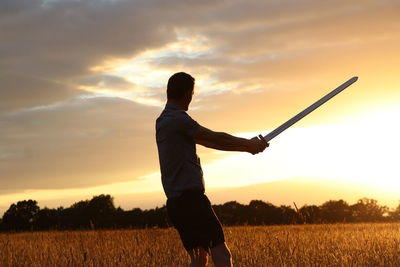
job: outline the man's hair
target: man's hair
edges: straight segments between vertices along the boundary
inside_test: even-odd
[[[167,88],[167,98],[170,99],[179,99],[183,97],[187,92],[191,92],[194,88],[195,79],[190,75],[186,73],[182,72],[179,72],[174,74],[169,78]]]

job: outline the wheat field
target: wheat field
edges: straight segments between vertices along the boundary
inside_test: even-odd
[[[224,227],[226,239],[233,255],[234,266],[400,266],[400,224],[347,224],[325,225],[269,226],[258,226]],[[41,232],[26,233],[0,234],[0,266],[150,266],[186,266],[188,258],[174,229],[148,229],[144,230],[116,230]]]

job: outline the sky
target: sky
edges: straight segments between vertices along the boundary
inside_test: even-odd
[[[215,203],[236,200],[233,191],[274,182],[276,190],[256,196],[274,204],[319,204],[331,198],[353,202],[364,196],[373,198],[390,207],[397,207],[400,199],[400,171],[398,167],[400,102],[400,83],[398,73],[400,61],[400,2],[395,0],[257,1],[233,0],[229,1],[97,0],[1,0],[0,9],[0,214],[16,201],[35,198],[41,207],[68,206],[75,202],[100,194],[114,195],[116,205],[127,209],[135,207],[150,208],[163,205],[165,198],[161,186],[154,127],[156,119],[165,105],[167,80],[174,72],[185,71],[196,77],[195,95],[188,114],[206,128],[249,138],[261,133],[266,134],[353,76],[360,77],[357,82],[336,97],[273,140],[266,151],[255,156],[244,153],[224,152],[198,147],[205,175],[206,189]],[[256,197],[248,191],[236,195],[239,201],[248,201]],[[289,185],[296,185],[301,195],[283,194]],[[315,184],[324,185],[328,193],[321,195]]]

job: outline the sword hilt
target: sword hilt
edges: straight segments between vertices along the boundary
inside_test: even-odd
[[[265,139],[263,135],[260,134],[258,137],[261,139],[259,140],[262,140],[268,144],[267,140]]]

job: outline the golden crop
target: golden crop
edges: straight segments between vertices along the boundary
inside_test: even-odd
[[[284,226],[261,226],[225,227],[226,240],[233,253],[234,266],[400,266],[400,224],[352,224]],[[138,266],[143,267],[152,266],[163,267],[187,266],[188,258],[174,229],[148,229],[144,230],[109,230],[87,231],[38,232],[28,233],[0,234],[0,266]]]

